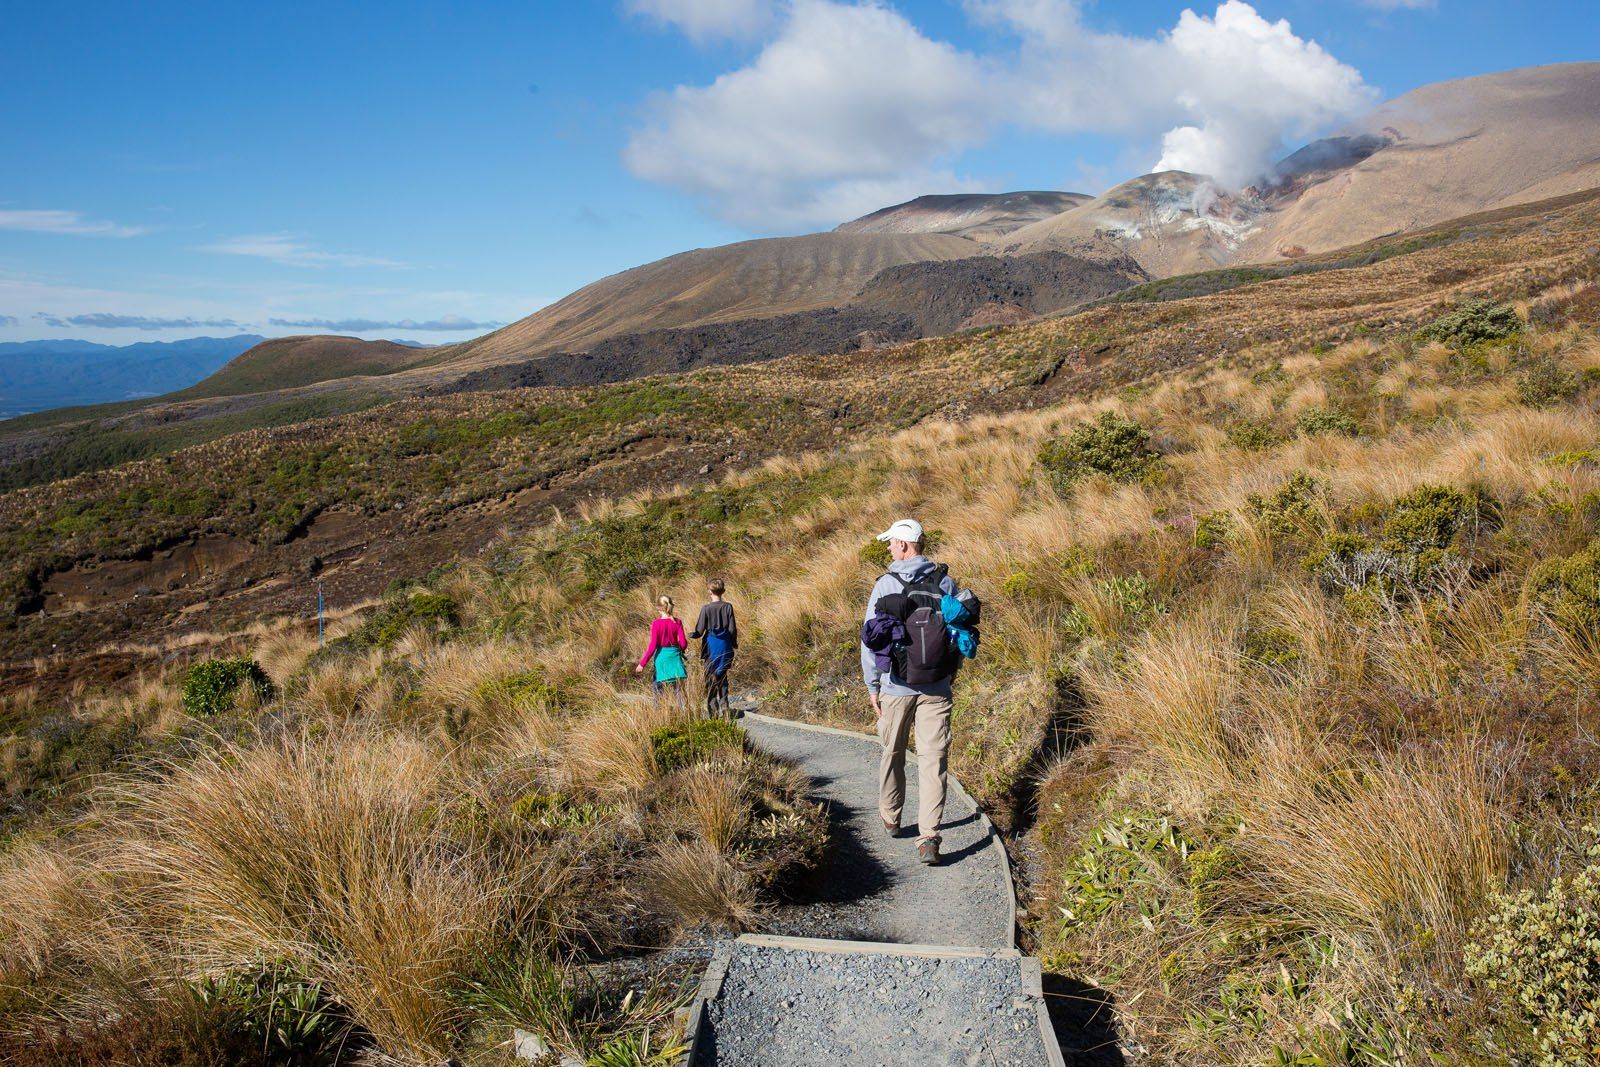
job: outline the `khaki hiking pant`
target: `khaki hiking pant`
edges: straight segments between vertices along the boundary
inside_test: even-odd
[[[944,808],[947,783],[947,756],[951,733],[950,723],[952,704],[951,697],[922,695],[902,696],[882,695],[880,699],[881,715],[877,723],[882,752],[880,764],[880,815],[888,822],[898,825],[905,796],[906,777],[905,772],[908,739],[914,721],[919,774],[919,804],[918,821],[919,839],[937,838]]]

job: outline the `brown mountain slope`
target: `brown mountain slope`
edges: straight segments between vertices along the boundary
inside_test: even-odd
[[[440,349],[412,347],[382,340],[370,341],[348,336],[306,335],[270,339],[254,346],[196,385],[173,395],[173,400],[243,395],[273,390],[288,389],[325,381],[358,376],[386,375],[408,368],[426,365],[440,359]]]
[[[945,234],[829,233],[743,242],[679,254],[604,278],[521,320],[455,350],[452,360],[467,366],[486,365],[550,351],[581,352],[604,339],[623,334],[788,313],[844,304],[879,271],[899,263],[960,258],[979,251],[972,241]]]
[[[1268,261],[1324,251],[1472,213],[1600,186],[1600,63],[1573,63],[1516,70],[1424,86],[1381,106],[1344,135],[1312,144],[1284,160],[1277,183],[1225,196],[1201,176],[1170,172],[1139,177],[1072,211],[1022,227],[994,244],[1010,254],[1057,250],[1081,253],[1109,245],[1130,255],[1153,275],[1164,276],[1236,263]]]
[[[1528,68],[1428,85],[1380,106],[1354,132],[1388,137],[1389,142],[1377,152],[1309,187],[1288,202],[1275,206],[1267,225],[1247,239],[1239,252],[1242,259],[1264,261],[1298,249],[1320,251],[1387,233],[1419,227],[1473,212],[1541,199],[1600,185],[1600,63],[1590,62]]]
[[[956,194],[926,195],[898,205],[881,209],[836,227],[835,233],[948,233],[980,240],[993,239],[1034,222],[1060,214],[1092,199],[1086,194],[1049,191],[1020,191],[995,194]]]
[[[248,433],[72,479],[0,494],[0,601],[19,613],[0,617],[0,677],[33,678],[32,657],[58,649],[63,670],[78,675],[106,667],[83,653],[134,634],[145,641],[242,624],[260,613],[303,612],[316,597],[308,575],[316,572],[336,605],[376,593],[390,581],[470,554],[504,530],[538,522],[550,511],[641,487],[690,482],[776,454],[824,448],[936,414],[951,417],[1045,406],[1069,395],[1098,395],[1202,361],[1238,357],[1265,365],[1288,354],[1356,338],[1403,339],[1457,301],[1476,296],[1500,300],[1553,292],[1588,329],[1600,321],[1595,284],[1600,278],[1599,191],[1458,221],[1458,239],[1431,246],[1401,237],[1367,246],[1358,266],[1312,272],[1166,303],[1120,303],[1005,329],[830,356],[807,356],[598,387],[514,390],[404,399],[377,409]]]

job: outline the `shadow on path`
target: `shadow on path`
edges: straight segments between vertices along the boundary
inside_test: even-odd
[[[1115,1021],[1115,1000],[1109,992],[1057,974],[1045,973],[1041,979],[1050,1020],[1067,1067],[1126,1067],[1128,1062],[1121,1052]]]
[[[782,899],[790,905],[838,904],[863,900],[891,888],[895,883],[894,873],[863,845],[857,812],[842,803],[813,795],[812,801],[822,800],[827,810],[829,826],[829,846],[821,862],[781,888]],[[824,786],[827,780],[819,779],[814,783],[818,787]]]

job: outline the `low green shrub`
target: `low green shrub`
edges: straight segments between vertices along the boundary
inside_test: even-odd
[[[1359,422],[1347,412],[1335,407],[1321,406],[1308,409],[1297,418],[1297,429],[1301,436],[1313,436],[1333,434],[1352,437],[1357,436],[1360,432]]]
[[[388,648],[407,630],[415,626],[435,631],[455,626],[460,621],[456,602],[448,594],[425,591],[413,591],[389,601],[350,635],[349,641],[353,646]]]
[[[257,1062],[305,1067],[332,1067],[345,1055],[356,1027],[340,1005],[327,996],[320,983],[301,977],[291,966],[279,963],[248,972],[228,972],[200,979],[193,988],[197,999],[221,1009],[261,1055]]]
[[[1322,523],[1321,503],[1324,485],[1305,471],[1293,472],[1279,488],[1268,494],[1252,494],[1247,497],[1247,508],[1269,531],[1282,535],[1296,534],[1319,528]]]
[[[1194,536],[1195,546],[1204,549],[1220,548],[1225,544],[1233,526],[1233,519],[1227,511],[1218,510],[1201,514],[1196,521]]]
[[[1104,412],[1094,421],[1080,423],[1064,438],[1049,439],[1040,446],[1036,460],[1058,490],[1067,491],[1079,478],[1098,473],[1119,482],[1134,483],[1149,477],[1159,470],[1162,462],[1161,454],[1151,445],[1151,432],[1142,425],[1111,412]]]
[[[559,793],[531,792],[520,797],[510,805],[511,815],[540,827],[562,829],[591,825],[608,812],[606,808],[589,803],[581,803]]]
[[[1590,865],[1573,875],[1555,880],[1541,895],[1529,890],[1495,897],[1489,914],[1479,923],[1465,952],[1467,974],[1484,984],[1519,1024],[1531,1029],[1531,1043],[1542,1067],[1577,1067],[1600,1062],[1600,866],[1592,862],[1600,856],[1600,848],[1591,849]]]
[[[705,719],[661,728],[652,732],[650,738],[657,767],[662,774],[701,763],[720,751],[730,749],[743,749],[745,742],[744,730],[722,719]]]
[[[271,681],[254,659],[214,659],[196,663],[189,668],[183,684],[182,699],[185,711],[192,716],[207,717],[228,711],[232,708],[242,688],[248,686],[260,701],[271,700],[275,690]]]
[[[1477,532],[1492,507],[1478,490],[1439,485],[1423,485],[1381,509],[1365,507],[1348,512],[1344,520],[1357,528],[1332,530],[1312,544],[1300,562],[1307,570],[1317,575],[1328,589],[1343,594],[1347,605],[1357,617],[1369,617],[1403,599],[1434,594],[1450,576],[1463,574],[1467,562],[1461,549]]]
[[[1392,552],[1419,555],[1430,550],[1441,550],[1449,547],[1458,534],[1475,528],[1482,518],[1487,504],[1485,498],[1476,490],[1443,485],[1423,485],[1396,500],[1389,509],[1382,528],[1382,547]]]
[[[1240,418],[1229,423],[1226,429],[1227,438],[1230,444],[1245,451],[1259,452],[1268,450],[1284,442],[1285,436],[1269,422]]]
[[[1523,324],[1509,305],[1496,305],[1485,300],[1476,299],[1466,301],[1420,330],[1415,336],[1420,342],[1436,341],[1460,347],[1512,337],[1523,331]]]
[[[548,682],[543,672],[539,670],[531,670],[489,680],[478,687],[476,694],[485,703],[502,704],[515,707],[532,707],[559,703],[560,695],[556,687]]]
[[[1271,667],[1290,667],[1301,659],[1300,641],[1293,630],[1283,627],[1263,627],[1249,629],[1244,637],[1243,656],[1248,661]]]
[[[1600,633],[1600,539],[1596,539],[1585,548],[1568,557],[1544,562],[1535,567],[1530,577],[1530,587],[1537,598],[1553,611],[1558,621],[1577,634],[1592,635]]]
[[[1542,359],[1531,364],[1518,378],[1516,389],[1518,399],[1524,404],[1531,407],[1544,407],[1574,399],[1594,382],[1592,375],[1574,373],[1552,359]]]

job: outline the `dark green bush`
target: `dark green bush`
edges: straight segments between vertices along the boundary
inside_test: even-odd
[[[1065,439],[1057,438],[1048,440],[1041,445],[1038,454],[1038,463],[1058,489],[1066,492],[1079,478],[1098,473],[1122,483],[1134,483],[1155,474],[1162,462],[1160,453],[1152,447],[1150,431],[1142,425],[1106,411],[1097,420],[1077,424]]]
[[[1297,429],[1302,436],[1312,436],[1334,434],[1353,437],[1359,434],[1360,426],[1357,420],[1347,412],[1334,407],[1321,406],[1309,409],[1301,414],[1297,421]]]
[[[260,701],[271,699],[275,687],[260,666],[253,659],[217,659],[199,662],[190,667],[183,685],[182,699],[185,711],[194,716],[211,716],[231,709],[242,687],[249,686]]]
[[[535,706],[559,703],[560,695],[556,687],[549,683],[542,671],[537,669],[495,678],[480,685],[476,693],[484,702],[514,706]]]
[[[1401,497],[1384,509],[1360,508],[1347,514],[1344,521],[1358,528],[1331,531],[1314,543],[1301,561],[1304,567],[1319,577],[1329,589],[1344,593],[1347,605],[1363,615],[1380,606],[1392,606],[1401,600],[1435,593],[1449,576],[1462,574],[1467,563],[1459,548],[1462,540],[1474,534],[1489,512],[1490,504],[1477,490],[1426,484]]]
[[[1523,324],[1509,305],[1495,305],[1485,300],[1476,299],[1467,301],[1418,331],[1416,338],[1421,341],[1437,341],[1460,347],[1512,337],[1523,330]]]
[[[652,732],[650,740],[657,766],[662,774],[703,762],[718,751],[729,749],[743,749],[745,742],[744,730],[722,719],[706,719],[662,728]]]
[[[545,828],[572,828],[592,824],[608,811],[591,803],[580,803],[558,793],[532,792],[520,797],[511,804],[510,811],[513,816]]]

